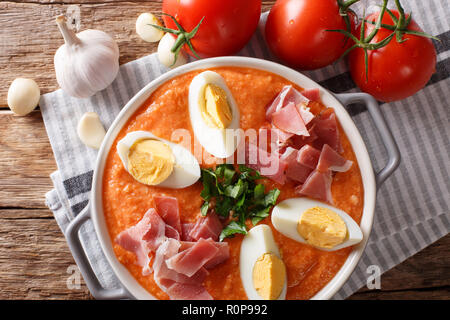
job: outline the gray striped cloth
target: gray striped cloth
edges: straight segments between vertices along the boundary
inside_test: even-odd
[[[438,54],[437,71],[424,90],[412,97],[395,103],[383,104],[381,107],[397,141],[402,155],[402,162],[399,168],[382,187],[378,195],[374,226],[367,248],[355,271],[341,290],[336,294],[335,299],[344,299],[366,284],[369,266],[378,265],[383,273],[450,232],[450,135],[449,114],[450,28],[449,24],[450,4],[448,0],[410,0],[404,1],[406,9],[414,13],[414,18],[425,31],[440,38],[442,42],[435,42]],[[132,96],[153,79],[168,71],[158,63],[157,55],[153,54],[121,66],[118,77],[111,86],[89,99],[80,100],[69,97],[60,90],[43,95],[40,103],[41,111],[59,170],[50,175],[55,188],[46,194],[46,202],[52,211],[63,233],[69,222],[87,205],[97,151],[82,145],[76,134],[77,122],[85,112],[94,111],[98,113],[105,127],[109,127],[120,110]],[[117,288],[119,283],[102,253],[92,225],[89,220],[81,229],[81,239],[100,282],[107,288]],[[365,107],[361,105],[352,105],[348,108],[367,145],[376,170],[386,162],[387,156]],[[338,93],[357,91],[343,61],[322,69],[304,73],[331,91]],[[277,61],[270,54],[264,44],[262,29],[264,22],[263,18],[261,25],[249,44],[239,54],[245,56],[252,56]]]

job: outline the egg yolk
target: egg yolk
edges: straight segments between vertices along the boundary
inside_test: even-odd
[[[133,177],[138,181],[144,184],[151,185],[156,185],[167,179],[173,171],[175,160],[171,148],[166,144],[158,140],[146,139],[136,142],[130,149],[128,155],[128,170]]]
[[[344,242],[347,235],[347,228],[343,219],[336,213],[328,208],[320,207],[314,207],[305,211],[301,216],[297,226],[297,231],[306,241],[308,243],[317,247],[330,249]]]
[[[225,91],[220,87],[216,85],[212,84],[208,84],[205,88],[205,101],[204,106],[201,111],[201,114],[203,119],[207,125],[213,128],[225,129],[229,126],[232,120],[232,115],[231,111],[226,95]]]
[[[286,269],[282,260],[272,253],[265,253],[256,260],[253,270],[253,284],[255,289],[264,300],[276,300],[280,295],[286,282]]]

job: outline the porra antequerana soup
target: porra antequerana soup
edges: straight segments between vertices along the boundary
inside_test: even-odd
[[[144,272],[136,254],[120,245],[115,240],[121,232],[136,225],[150,208],[155,208],[155,197],[165,196],[177,198],[182,224],[195,223],[201,215],[200,211],[203,201],[200,195],[204,185],[199,181],[188,187],[180,189],[174,189],[147,185],[139,182],[125,169],[116,149],[117,143],[129,133],[135,131],[147,131],[163,139],[170,140],[175,129],[184,129],[194,135],[189,112],[189,85],[194,77],[204,70],[190,72],[176,77],[161,85],[135,113],[121,130],[109,152],[103,178],[103,210],[116,257],[142,286],[157,299],[169,299],[168,295],[156,281],[151,269]],[[296,241],[277,231],[273,225],[269,216],[258,223],[269,225],[285,267],[286,277],[286,299],[310,299],[334,277],[346,260],[353,248],[349,247],[334,251],[325,251],[308,244]],[[300,87],[277,75],[264,71],[247,68],[224,67],[211,70],[221,75],[235,100],[240,114],[239,124],[243,130],[264,128],[271,125],[266,116],[266,109],[286,86],[291,86],[297,90],[302,91]],[[363,184],[356,158],[349,141],[338,122],[337,127],[342,147],[340,155],[353,163],[347,171],[333,173],[331,191],[333,205],[345,212],[359,225],[363,210]],[[248,299],[240,273],[240,251],[244,235],[238,233],[233,237],[222,240],[229,246],[229,256],[226,260],[210,269],[202,279],[202,285],[213,299]],[[276,203],[291,198],[300,197],[294,190],[300,183],[287,179],[283,185],[270,179],[265,179],[261,181],[267,189],[277,188],[281,191]],[[320,101],[309,101],[308,106],[312,114],[317,116],[327,109]],[[210,165],[199,159],[200,167],[212,167]],[[150,249],[148,262],[154,260],[154,253]]]

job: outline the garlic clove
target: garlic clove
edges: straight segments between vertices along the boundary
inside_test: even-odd
[[[187,63],[187,57],[185,53],[181,50],[179,54],[175,64],[174,63],[175,55],[171,50],[176,40],[170,33],[166,33],[163,37],[159,43],[157,51],[159,60],[163,65],[170,68],[174,68]]]
[[[151,24],[162,26],[162,24],[156,16],[151,13],[142,13],[136,21],[136,31],[140,38],[145,41],[150,42],[156,42],[160,40],[163,36],[164,32],[150,25]]]
[[[56,52],[54,58],[54,63],[57,81],[61,88],[69,95],[78,98],[87,98],[104,89],[110,85],[116,77],[119,70],[119,48],[113,38],[103,31],[88,29],[76,34],[67,27],[65,16],[58,16],[56,21],[65,42]]]
[[[78,122],[77,132],[80,139],[84,144],[95,149],[99,149],[103,140],[105,136],[106,132],[103,126],[97,113],[93,112],[86,112]]]
[[[40,96],[40,90],[37,84],[34,80],[30,79],[20,78],[16,78],[11,84],[8,91],[7,102],[10,109],[16,114],[22,116],[26,115],[35,109],[39,102]]]

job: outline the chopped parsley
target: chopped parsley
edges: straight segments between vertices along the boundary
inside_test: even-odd
[[[220,241],[228,237],[232,237],[236,234],[246,234],[247,230],[245,222],[248,218],[254,226],[268,216],[270,211],[275,204],[280,193],[280,189],[275,189],[271,190],[266,193],[264,184],[257,184],[256,180],[263,179],[259,172],[240,164],[237,171],[232,164],[222,164],[213,169],[202,169],[201,179],[203,184],[203,188],[201,195],[204,201],[201,207],[201,215],[206,216],[210,210],[214,210],[219,216],[232,219],[222,231],[220,235]]]

